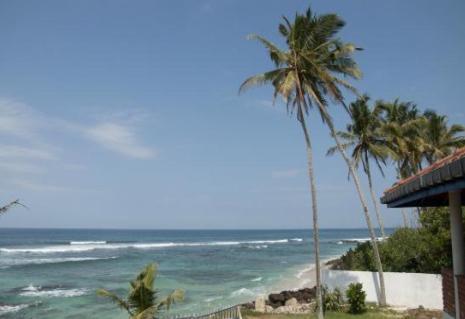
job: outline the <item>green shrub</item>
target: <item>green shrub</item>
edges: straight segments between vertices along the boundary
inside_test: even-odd
[[[387,239],[378,243],[381,260],[383,265],[384,271],[399,272],[440,273],[442,268],[450,268],[452,263],[450,238],[449,215],[446,208],[429,208],[421,211],[419,219],[420,228],[399,228]],[[340,258],[340,262],[336,263],[337,269],[348,270],[373,271],[377,270],[374,260],[371,242],[358,244],[354,249],[351,249]]]
[[[324,312],[329,311],[341,311],[343,304],[343,297],[341,291],[337,288],[335,288],[331,293],[327,287],[323,287],[323,310]]]
[[[363,290],[363,285],[360,283],[351,283],[348,288],[346,292],[347,300],[348,298],[349,308],[349,313],[356,314],[360,314],[366,312],[367,308],[366,307],[365,298],[366,300],[366,294]]]

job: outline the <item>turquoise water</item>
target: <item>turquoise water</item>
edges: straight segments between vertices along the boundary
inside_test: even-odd
[[[121,295],[125,295],[129,281],[149,262],[159,263],[159,273],[156,284],[163,294],[174,288],[181,288],[187,291],[185,302],[174,307],[170,314],[204,313],[228,305],[251,300],[255,295],[290,286],[298,286],[309,280],[301,272],[313,263],[312,234],[310,230],[229,230],[225,231],[175,230],[116,230],[0,229],[0,318],[100,318],[128,318],[125,314],[104,299],[96,296],[95,289],[102,287],[113,290]],[[328,259],[341,254],[354,245],[353,239],[367,237],[367,230],[322,230],[320,234],[322,259]]]

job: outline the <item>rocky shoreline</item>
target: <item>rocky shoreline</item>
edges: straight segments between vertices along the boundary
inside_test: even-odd
[[[257,312],[266,313],[309,313],[314,311],[316,303],[315,301],[316,293],[316,287],[311,288],[306,288],[295,290],[285,290],[279,293],[272,293],[267,296],[260,296],[255,299],[257,300],[241,305],[246,309],[253,310]]]
[[[265,295],[258,296],[255,300],[242,305],[243,308],[263,313],[281,313],[290,314],[309,313],[314,312],[316,305],[316,288],[313,281],[310,287],[305,287],[301,286],[301,288],[287,290],[283,290],[278,293],[272,293]],[[340,257],[323,261],[323,267],[327,269],[340,269],[342,261],[341,261]],[[314,268],[309,268],[305,274],[306,276],[313,277]]]

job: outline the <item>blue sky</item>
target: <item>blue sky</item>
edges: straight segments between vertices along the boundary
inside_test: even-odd
[[[303,138],[296,120],[286,114],[281,103],[272,106],[270,88],[254,89],[238,97],[238,87],[244,78],[272,67],[264,50],[258,43],[245,40],[249,33],[259,33],[282,45],[276,29],[282,14],[289,16],[306,8],[309,1],[201,1],[95,1],[2,1],[0,5],[0,197],[2,203],[18,197],[31,209],[16,209],[0,219],[1,227],[179,228],[299,228],[312,226]],[[355,56],[365,76],[354,85],[374,98],[413,100],[422,108],[434,108],[457,123],[465,123],[465,63],[465,1],[312,1],[312,8],[319,13],[336,12],[348,22],[340,36],[366,49]],[[322,227],[364,227],[364,221],[353,185],[346,180],[347,170],[339,157],[327,158],[324,153],[333,143],[317,115],[312,112],[310,121],[315,149],[315,164]],[[387,226],[401,225],[400,212],[382,207]],[[387,177],[375,176],[378,194],[395,181],[394,173],[388,169]],[[331,111],[339,128],[345,125],[347,117],[338,106],[332,106]]]

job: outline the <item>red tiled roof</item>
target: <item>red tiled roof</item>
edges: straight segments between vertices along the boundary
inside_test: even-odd
[[[406,184],[416,178],[427,174],[450,163],[465,157],[465,147],[458,149],[452,154],[442,159],[437,161],[431,165],[425,168],[419,172],[417,174],[401,180],[397,182],[390,188],[384,191],[384,195],[385,194],[392,192],[399,188],[401,186]]]

